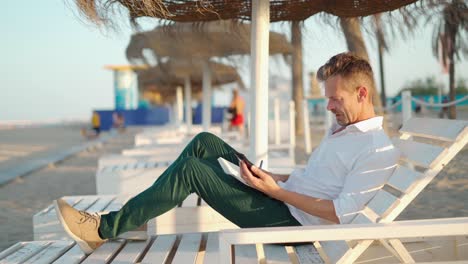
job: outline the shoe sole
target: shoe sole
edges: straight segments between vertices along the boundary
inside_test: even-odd
[[[72,232],[71,231],[66,223],[63,218],[57,202],[55,199],[53,202],[56,213],[59,220],[66,233],[74,240],[85,254],[89,254],[93,252],[94,250],[89,246],[87,242],[83,240],[78,237]]]

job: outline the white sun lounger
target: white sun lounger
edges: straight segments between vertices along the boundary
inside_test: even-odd
[[[242,235],[223,232],[220,240],[218,231],[214,233],[191,233],[179,235],[166,235],[152,236],[147,241],[113,240],[106,243],[87,257],[76,244],[70,240],[50,241],[19,242],[0,253],[0,263],[99,263],[169,263],[180,264],[193,263],[208,264],[231,263],[273,263],[277,264],[294,263],[323,263],[320,257],[310,243],[299,246],[266,244],[252,244],[258,242],[263,243],[264,239],[256,239],[250,244],[232,246],[232,256],[225,257],[220,259],[219,248],[219,243],[225,244],[227,238],[229,243],[235,244],[236,239],[241,239]],[[309,240],[311,234],[322,240],[343,239],[355,240],[364,238],[369,240],[410,238],[413,242],[406,242],[405,246],[411,254],[415,262],[433,263],[468,263],[468,232],[467,228],[468,218],[440,219],[404,221],[383,224],[331,226],[302,228],[305,230],[289,229],[278,230],[271,236],[283,241],[293,237]],[[354,263],[378,264],[406,262],[392,255],[385,247],[379,244],[373,244]],[[266,233],[259,230],[256,235],[264,238]]]

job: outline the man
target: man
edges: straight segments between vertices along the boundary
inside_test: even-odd
[[[98,137],[100,133],[101,129],[100,128],[101,124],[100,117],[99,113],[97,111],[93,111],[91,121],[92,131],[87,130],[86,128],[82,128],[81,131],[81,135],[86,138],[89,139],[93,139]]]
[[[243,137],[244,133],[244,107],[245,103],[243,98],[239,95],[238,89],[234,89],[232,93],[232,99],[229,108],[232,114],[232,118],[229,125],[229,130],[231,130],[234,128],[238,130],[239,132],[240,137]]]
[[[75,210],[61,199],[55,202],[58,216],[65,229],[78,243],[86,253],[90,253],[107,239],[113,238],[122,233],[137,228],[149,220],[173,208],[191,193],[195,192],[213,208],[234,223],[241,227],[291,226],[339,223],[349,223],[382,186],[395,168],[398,157],[398,153],[382,129],[382,117],[376,117],[371,99],[375,89],[372,70],[368,62],[348,53],[342,53],[333,57],[319,69],[318,78],[325,83],[325,93],[329,100],[327,109],[335,114],[337,125],[333,127],[321,144],[312,154],[305,169],[296,169],[289,175],[280,175],[265,171],[253,166],[251,173],[244,163],[237,160],[234,149],[217,137],[208,133],[201,133],[194,138],[169,168],[149,188],[133,198],[118,211],[99,216]],[[240,165],[241,175],[252,188],[246,186],[224,172],[217,162],[218,156]]]
[[[92,127],[97,137],[98,135],[99,137],[100,131],[101,122],[100,120],[100,116],[97,111],[93,111],[92,120]]]

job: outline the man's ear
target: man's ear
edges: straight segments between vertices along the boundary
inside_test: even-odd
[[[362,101],[367,100],[368,94],[367,88],[364,86],[359,86],[357,89],[357,93],[359,103],[360,102],[364,102]]]

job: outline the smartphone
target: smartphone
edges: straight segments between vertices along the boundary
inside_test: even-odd
[[[252,175],[256,176],[256,174],[252,171],[252,167],[254,164],[248,160],[244,154],[237,152],[234,153],[238,159],[244,162],[249,170],[252,174]]]

